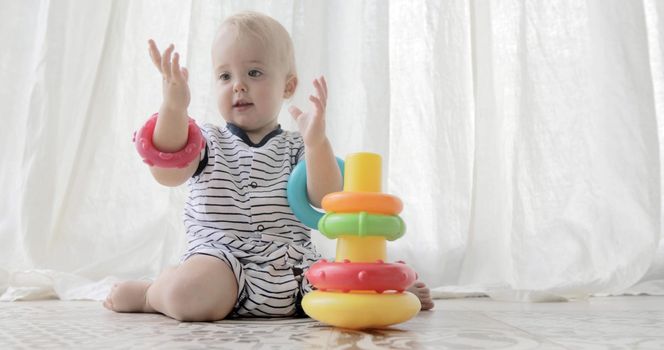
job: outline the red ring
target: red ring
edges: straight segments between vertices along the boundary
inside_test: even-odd
[[[191,117],[188,121],[188,135],[187,144],[180,150],[176,152],[160,152],[153,144],[152,139],[158,116],[158,113],[154,113],[146,122],[134,135],[133,141],[138,152],[144,162],[150,166],[156,166],[166,168],[184,168],[187,166],[199,156],[200,152],[205,146],[205,139],[200,129]]]
[[[383,262],[379,260],[375,263],[355,263],[345,262],[339,263],[322,260],[310,267],[306,274],[307,279],[318,289],[322,291],[329,290],[336,290],[344,292],[348,292],[352,290],[368,290],[380,293],[387,290],[395,290],[399,292],[404,290],[414,283],[417,277],[416,272],[402,262],[392,264]]]

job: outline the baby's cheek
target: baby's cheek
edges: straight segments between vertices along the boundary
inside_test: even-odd
[[[284,99],[283,98],[283,92],[279,91],[270,91],[270,93],[267,97],[266,95],[264,100],[269,101],[271,108],[279,110],[280,109]]]
[[[223,114],[227,112],[231,109],[232,105],[232,97],[229,97],[228,94],[223,93],[222,91],[218,91],[217,94],[217,100],[216,98],[217,106],[218,110]]]

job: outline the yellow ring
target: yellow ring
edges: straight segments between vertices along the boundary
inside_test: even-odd
[[[322,201],[322,208],[329,212],[347,213],[365,211],[373,214],[396,215],[402,211],[403,207],[402,201],[397,197],[389,194],[370,192],[348,192],[344,191],[340,192],[331,193],[325,196]]]
[[[385,293],[379,294],[372,292],[359,292],[346,293],[313,291],[303,296],[302,307],[309,316],[324,323],[339,327],[354,329],[379,328],[407,321],[416,315],[421,307],[419,300],[414,294],[408,292],[398,293]]]

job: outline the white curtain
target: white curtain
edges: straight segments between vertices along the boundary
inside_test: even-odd
[[[384,191],[402,197],[408,232],[402,239],[388,245],[391,260],[405,259],[440,296],[482,292],[500,300],[546,300],[604,293],[664,293],[664,242],[661,238],[661,157],[664,131],[664,5],[656,0],[630,1],[342,1],[166,1],[0,0],[0,153],[0,300],[55,297],[66,299],[102,299],[113,280],[156,276],[166,265],[176,263],[184,243],[182,211],[186,188],[163,188],[154,181],[134,151],[130,136],[161,103],[161,80],[148,58],[147,39],[154,38],[162,49],[173,42],[189,68],[192,93],[191,115],[200,121],[223,123],[213,103],[210,46],[215,30],[224,17],[245,8],[261,11],[278,19],[293,35],[301,85],[292,103],[305,108],[313,77],[324,73],[329,81],[328,134],[338,156],[359,151],[373,151],[383,155]],[[333,255],[334,243],[316,235],[316,242],[327,257]],[[285,106],[280,120],[284,128],[295,129]]]

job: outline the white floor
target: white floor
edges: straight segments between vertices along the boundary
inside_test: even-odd
[[[451,300],[437,300],[435,311],[422,312],[413,320],[388,329],[362,332],[331,328],[309,319],[267,320],[235,320],[212,323],[181,323],[160,315],[150,314],[118,314],[107,311],[98,302],[77,302],[45,301],[0,303],[0,349],[24,348],[29,349],[53,348],[58,349],[123,349],[136,348],[191,349],[215,348],[224,349],[525,349],[664,349],[664,297],[641,297],[626,297],[592,298],[586,301],[530,304],[498,302],[484,298]]]

